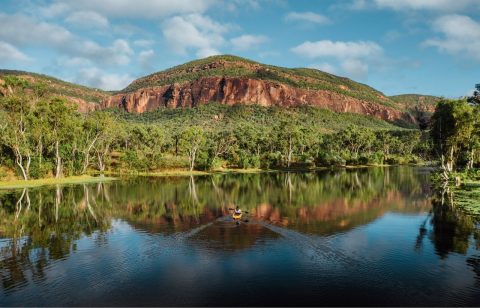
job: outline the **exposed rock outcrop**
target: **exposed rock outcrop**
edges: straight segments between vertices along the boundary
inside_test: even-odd
[[[337,112],[348,112],[366,115],[393,122],[399,120],[415,123],[415,119],[409,114],[387,106],[354,98],[334,92],[323,90],[310,90],[293,87],[272,81],[248,78],[226,77],[204,77],[192,82],[145,88],[129,93],[123,93],[112,96],[103,101],[102,108],[119,107],[131,113],[141,113],[161,108],[180,108],[193,107],[210,102],[217,102],[229,105],[237,104],[257,104],[263,106],[292,106],[309,105],[322,107]]]

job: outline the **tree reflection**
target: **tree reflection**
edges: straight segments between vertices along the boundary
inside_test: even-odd
[[[445,186],[438,191],[432,201],[432,213],[431,220],[432,230],[429,235],[429,237],[434,245],[437,254],[442,258],[446,258],[449,253],[453,252],[462,254],[466,254],[472,238],[476,239],[476,245],[479,245],[478,239],[480,234],[478,228],[478,218],[468,214],[455,206],[455,200],[454,191]]]
[[[0,195],[0,237],[8,239],[2,242],[0,253],[0,275],[5,289],[24,284],[29,279],[43,279],[44,268],[49,262],[66,258],[76,250],[75,241],[84,236],[94,236],[96,245],[103,245],[108,239],[105,234],[114,219],[122,219],[135,228],[152,233],[168,234],[187,231],[214,221],[229,214],[228,208],[237,205],[250,212],[251,218],[248,226],[242,226],[236,231],[215,225],[204,229],[198,236],[209,237],[223,245],[230,243],[237,248],[246,249],[267,231],[254,222],[259,221],[270,223],[305,233],[328,234],[350,229],[377,219],[387,211],[418,212],[427,211],[431,205],[424,195],[429,194],[426,175],[418,174],[411,168],[370,168],[366,169],[327,171],[312,173],[221,174],[209,176],[178,178],[136,178],[108,183],[47,188],[25,189]],[[441,213],[433,212],[435,219],[446,219]],[[442,236],[439,230],[434,236]]]

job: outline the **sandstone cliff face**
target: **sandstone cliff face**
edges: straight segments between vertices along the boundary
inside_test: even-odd
[[[101,105],[96,103],[90,102],[88,102],[82,99],[70,97],[66,97],[67,101],[72,104],[74,104],[77,106],[77,110],[82,113],[86,113],[101,109]]]
[[[102,108],[119,107],[131,113],[141,113],[163,107],[168,108],[180,108],[193,107],[210,102],[216,102],[229,105],[238,104],[257,104],[263,106],[290,106],[311,105],[326,108],[336,112],[349,112],[372,116],[388,121],[404,120],[412,123],[416,121],[412,116],[396,109],[375,103],[357,99],[337,93],[323,90],[309,90],[291,87],[286,85],[270,81],[246,78],[226,77],[205,77],[192,82],[140,89],[134,92],[111,96],[102,103]]]

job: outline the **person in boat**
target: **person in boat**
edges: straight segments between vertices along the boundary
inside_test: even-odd
[[[235,211],[234,209],[234,214],[238,215],[242,213],[242,210],[238,207],[240,206],[236,206]]]

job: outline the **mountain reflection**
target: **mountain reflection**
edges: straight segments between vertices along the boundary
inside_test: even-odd
[[[247,249],[261,238],[275,238],[279,236],[254,222],[259,221],[309,234],[326,235],[348,230],[371,222],[387,212],[422,213],[430,211],[431,205],[428,196],[427,174],[418,172],[413,168],[369,168],[367,169],[324,171],[315,173],[280,173],[217,175],[185,178],[136,178],[100,184],[63,186],[17,190],[0,194],[0,239],[0,275],[4,289],[21,285],[29,279],[44,279],[44,268],[52,261],[66,258],[77,249],[77,241],[84,236],[94,238],[99,246],[105,240],[103,234],[111,229],[113,219],[122,219],[139,231],[167,236],[211,224],[193,235],[189,240],[199,244],[203,243],[212,250],[228,250]],[[441,236],[454,238],[457,233],[438,229],[432,235],[439,251],[464,250],[455,238],[450,241]],[[228,218],[220,221],[220,217],[228,217],[230,208],[237,205],[248,212],[249,223],[236,226]],[[434,209],[434,219],[449,220],[446,216]],[[434,225],[446,225],[443,221]]]

